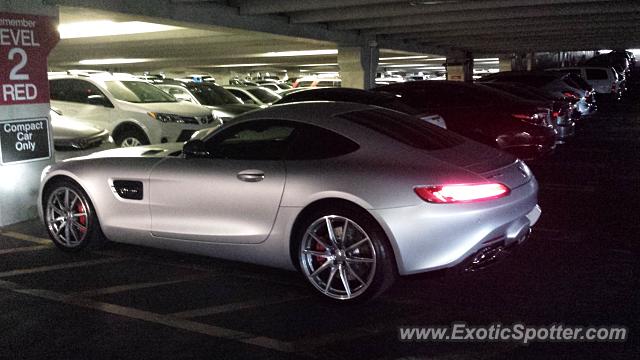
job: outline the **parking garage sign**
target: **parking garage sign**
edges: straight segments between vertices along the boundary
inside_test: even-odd
[[[52,18],[45,16],[5,13],[0,12],[0,106],[45,103],[49,102],[49,95],[47,73],[47,56],[58,41],[59,36]]]
[[[37,106],[37,104],[47,104],[49,100],[49,90],[47,74],[47,57],[59,39],[54,20],[50,17],[25,14],[17,14],[0,12],[0,164],[12,164],[50,158],[51,154],[48,118],[48,106]]]
[[[0,150],[2,163],[14,163],[50,158],[48,127],[46,118],[40,118],[38,119],[32,119],[4,122],[0,123]]]

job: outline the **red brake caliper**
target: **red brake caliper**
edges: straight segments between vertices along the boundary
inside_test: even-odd
[[[324,252],[328,249],[323,248],[325,247],[316,241],[314,247],[315,250],[320,252]],[[318,257],[316,257],[316,261],[317,261],[319,266],[320,266],[326,262],[327,260],[326,258]]]
[[[78,229],[83,232],[87,230],[86,229],[87,218],[86,215],[83,215],[78,217],[78,223],[84,226],[85,228],[83,229]],[[80,202],[78,202],[75,210],[79,213],[85,213],[85,209],[82,203]]]

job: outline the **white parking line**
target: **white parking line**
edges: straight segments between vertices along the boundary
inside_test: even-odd
[[[89,266],[101,264],[120,262],[125,260],[125,258],[107,258],[105,259],[100,259],[77,262],[59,264],[55,265],[23,269],[12,270],[3,272],[0,272],[0,278],[3,278],[21,275],[38,273],[52,271],[57,270],[66,269]]]
[[[239,331],[177,318],[169,315],[164,315],[146,311],[113,304],[95,301],[84,298],[73,297],[52,291],[36,289],[29,289],[23,288],[12,282],[0,280],[0,288],[22,294],[41,298],[61,303],[99,311],[128,318],[135,319],[201,334],[224,339],[237,341],[243,343],[271,349],[281,352],[291,352],[293,348],[290,343]]]
[[[33,246],[28,246],[16,248],[4,249],[0,249],[0,255],[7,254],[19,253],[24,252],[37,251],[45,249],[49,249],[52,248],[52,245],[37,245]]]
[[[249,309],[268,305],[272,305],[282,303],[308,298],[307,296],[295,296],[295,297],[272,299],[259,299],[242,302],[226,304],[180,312],[172,313],[171,316],[178,318],[190,318],[199,317],[223,313]]]
[[[209,274],[204,275],[200,274],[197,275],[185,276],[179,279],[175,279],[163,281],[136,283],[134,284],[120,285],[77,292],[68,294],[69,296],[82,297],[93,297],[101,295],[105,295],[135,290],[155,287],[180,283],[181,283],[213,277]]]
[[[0,235],[12,238],[17,240],[21,240],[35,243],[44,245],[51,244],[53,242],[49,239],[33,236],[16,232],[10,231],[0,231]]]

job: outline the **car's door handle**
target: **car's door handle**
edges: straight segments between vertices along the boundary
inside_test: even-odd
[[[250,169],[248,170],[244,170],[240,172],[237,174],[237,178],[242,181],[249,182],[258,182],[263,180],[265,176],[264,172],[260,170]]]

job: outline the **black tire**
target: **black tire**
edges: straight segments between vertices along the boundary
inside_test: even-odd
[[[118,133],[118,135],[113,139],[118,147],[138,146],[145,145],[149,145],[150,141],[146,135],[141,129],[133,128],[129,128]],[[135,140],[139,144],[131,144]]]
[[[313,289],[326,300],[346,304],[362,303],[375,298],[391,287],[397,277],[397,271],[392,249],[385,233],[372,216],[356,206],[340,204],[329,208],[317,209],[306,215],[293,239],[297,242],[296,255],[302,274]],[[330,244],[329,227],[330,222],[338,246],[334,247]],[[375,259],[375,263],[365,263],[360,261]],[[342,234],[348,221],[346,236]],[[363,244],[351,250],[358,243]],[[326,243],[330,249],[322,245]],[[324,255],[314,255],[322,252]],[[310,232],[316,235],[311,237]],[[343,279],[347,278],[346,285]]]
[[[93,206],[86,192],[75,182],[71,180],[59,180],[47,186],[42,201],[45,226],[53,243],[60,249],[67,252],[78,252],[85,248],[96,249],[103,247],[107,241],[102,231]],[[68,227],[64,224],[69,224],[70,219],[73,219]]]

